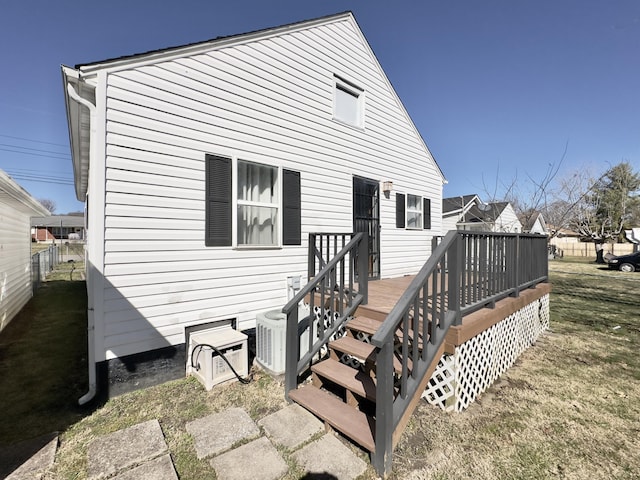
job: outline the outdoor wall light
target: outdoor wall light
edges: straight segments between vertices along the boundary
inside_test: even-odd
[[[386,198],[389,198],[390,192],[392,191],[393,187],[393,182],[391,181],[386,181],[382,182],[382,190]]]

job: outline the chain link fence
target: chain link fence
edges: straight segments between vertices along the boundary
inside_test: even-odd
[[[52,244],[45,250],[39,252],[32,255],[31,266],[32,287],[34,295],[47,274],[51,272],[61,261],[61,251],[60,246],[56,244]]]

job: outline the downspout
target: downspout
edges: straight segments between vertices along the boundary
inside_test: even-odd
[[[88,322],[87,326],[88,342],[88,353],[87,357],[89,384],[89,389],[78,401],[78,405],[84,405],[93,399],[97,392],[96,368],[95,355],[95,341],[94,337],[95,327],[94,310],[93,306],[89,305],[87,313]],[[67,82],[67,92],[70,98],[89,109],[90,115],[90,129],[95,125],[96,106],[79,95],[71,84]],[[90,157],[93,152],[93,135],[89,134],[89,147]],[[85,263],[86,261],[86,253],[85,255]]]

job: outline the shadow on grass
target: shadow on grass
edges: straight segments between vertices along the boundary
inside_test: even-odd
[[[0,408],[3,420],[0,424],[0,452],[12,455],[12,462],[4,462],[0,453],[0,477],[9,472],[2,472],[12,464],[24,461],[37,451],[39,445],[38,438],[44,438],[52,432],[61,432],[97,408],[97,403],[81,408],[76,401],[88,390],[87,369],[87,301],[85,281],[56,281],[44,282],[33,298],[0,334]],[[7,446],[21,442],[22,448],[17,448]]]

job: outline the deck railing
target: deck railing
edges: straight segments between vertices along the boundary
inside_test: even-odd
[[[390,313],[381,327],[372,337],[372,343],[377,347],[376,378],[376,398],[375,451],[372,456],[372,462],[379,475],[387,474],[391,472],[394,434],[410,413],[409,406],[415,399],[429,368],[439,351],[449,327],[461,324],[463,316],[484,307],[492,307],[499,300],[508,296],[518,296],[521,290],[545,281],[548,275],[546,237],[535,235],[451,231],[442,240]],[[400,355],[394,353],[399,329],[402,333]],[[400,374],[394,374],[394,359],[401,364]]]
[[[360,305],[368,302],[368,238],[366,233],[309,234],[309,276],[307,284],[298,293],[281,311],[287,315],[286,341],[285,394],[288,398],[289,391],[297,387],[299,374],[308,369],[312,360],[339,330]],[[309,326],[308,351],[300,359],[300,333],[298,327],[298,305],[306,298],[309,302],[311,321],[307,322]],[[356,276],[357,272],[365,272],[365,274]]]

